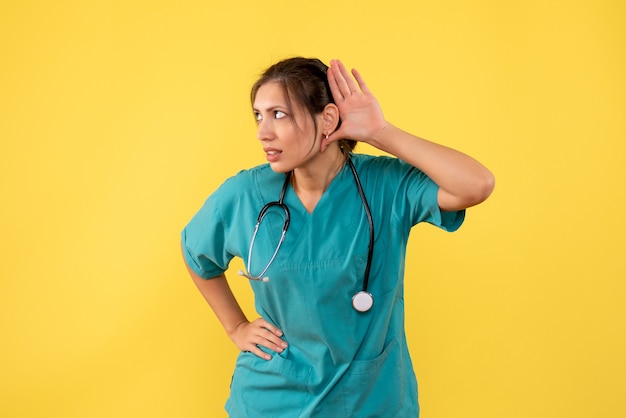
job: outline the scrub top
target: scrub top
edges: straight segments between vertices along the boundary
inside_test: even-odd
[[[304,208],[291,186],[287,187],[284,202],[290,210],[290,224],[281,248],[264,276],[270,277],[268,282],[251,281],[258,314],[282,330],[289,347],[280,354],[269,351],[273,359],[265,361],[248,352],[239,353],[226,406],[231,417],[418,417],[417,385],[404,332],[404,301],[403,286],[406,247],[411,227],[420,222],[427,222],[452,232],[462,224],[465,212],[441,212],[437,203],[438,186],[419,170],[396,158],[351,154],[372,214],[375,233],[374,248],[368,290],[374,297],[374,307],[363,313],[355,311],[351,302],[353,295],[362,289],[369,244],[369,223],[352,173],[347,163],[333,180],[311,214]],[[225,272],[232,257],[241,257],[247,265],[251,239],[259,212],[266,203],[278,200],[286,174],[273,172],[266,164],[239,173],[229,179],[213,193],[183,231],[182,238],[186,263],[200,276],[208,280]],[[278,208],[272,208],[259,227],[250,261],[250,274],[257,275],[264,269],[278,245],[283,225],[284,213]]]

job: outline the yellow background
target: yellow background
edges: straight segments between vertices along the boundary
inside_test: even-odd
[[[340,58],[361,71],[392,122],[416,134],[465,151],[487,165],[497,175],[497,188],[488,202],[469,211],[466,223],[458,233],[448,234],[424,225],[414,229],[407,257],[407,333],[418,377],[424,418],[626,417],[626,227],[622,218],[626,200],[626,16],[624,2],[604,0],[358,1],[275,2],[241,1],[3,1],[0,9],[0,194],[2,201],[0,287],[0,417],[221,417],[236,351],[187,276],[179,252],[179,232],[212,190],[234,172],[263,162],[247,95],[258,73],[276,60],[293,55]],[[252,311],[248,283],[234,275],[231,282],[247,311]]]

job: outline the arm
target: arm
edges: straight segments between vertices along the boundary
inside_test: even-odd
[[[458,151],[420,138],[403,131],[390,124],[380,134],[370,139],[370,144],[401,159],[418,168],[431,178],[440,188],[438,194],[438,204],[442,211],[455,211],[479,204],[488,198],[494,188],[495,180],[491,172],[476,160]]]
[[[330,86],[342,120],[342,126],[323,142],[322,147],[326,147],[330,142],[343,138],[352,139],[370,144],[403,160],[424,172],[439,186],[438,201],[439,207],[444,211],[460,210],[482,202],[490,195],[496,183],[491,172],[476,160],[458,151],[423,139],[399,129],[386,120],[376,99],[367,87],[363,79],[356,70],[352,70],[353,79],[340,61],[332,61],[328,74]]]
[[[228,284],[224,274],[211,279],[204,279],[199,276],[186,264],[192,279],[207,302],[216,315],[229,337],[241,351],[248,351],[268,361],[272,357],[260,349],[260,345],[276,352],[282,352],[287,345],[281,338],[283,332],[262,318],[249,322],[235,298],[233,293]]]

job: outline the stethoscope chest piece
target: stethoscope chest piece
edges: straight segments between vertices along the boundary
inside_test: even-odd
[[[374,301],[372,294],[364,290],[358,292],[353,296],[352,300],[352,304],[355,310],[359,312],[366,312],[370,310],[373,305]]]

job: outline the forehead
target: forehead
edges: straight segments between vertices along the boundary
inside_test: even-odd
[[[271,108],[277,106],[286,107],[288,101],[283,86],[277,82],[272,81],[263,84],[259,87],[256,93],[253,107],[258,110]]]

